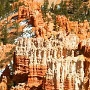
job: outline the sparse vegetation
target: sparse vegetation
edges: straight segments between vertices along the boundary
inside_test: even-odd
[[[46,13],[49,13],[47,12],[52,13],[56,15],[64,15],[70,19],[70,20],[74,21],[78,21],[82,22],[83,21],[86,19],[89,21],[90,21],[90,8],[88,7],[88,3],[86,2],[81,1],[83,0],[69,0],[71,1],[67,3],[67,1],[61,1],[61,3],[56,5],[53,4],[55,3],[52,3],[50,8],[48,8],[48,4],[45,3],[49,2],[45,0],[43,6],[43,11],[42,9],[43,17],[47,16],[46,15]]]
[[[11,60],[13,57],[13,52],[15,49],[15,47],[11,49],[10,52],[7,52],[6,55],[7,58],[3,60],[0,61],[0,67],[1,69],[5,67],[5,65],[7,62],[11,62]]]
[[[2,36],[1,40],[5,46],[6,43],[7,44],[8,41],[7,36],[8,36],[7,29],[7,24],[3,26],[2,31]]]
[[[48,0],[44,0],[44,4],[41,6],[41,10],[43,15],[44,20],[45,20],[47,16],[46,13],[48,13],[48,6],[49,4]]]

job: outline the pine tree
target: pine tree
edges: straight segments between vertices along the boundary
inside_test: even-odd
[[[54,1],[51,5],[51,6],[49,10],[51,13],[54,13]]]
[[[54,12],[55,14],[59,14],[60,10],[59,5],[55,5]]]
[[[8,21],[8,16],[11,9],[10,3],[7,1],[5,5],[5,11],[7,18],[7,23]]]
[[[72,15],[71,16],[72,20],[76,20],[78,18],[79,14],[79,10],[81,6],[82,2],[81,0],[71,0],[69,7],[69,11],[70,10]]]
[[[8,41],[7,36],[8,36],[7,29],[7,25],[4,25],[2,29],[2,40],[4,45],[7,44]]]
[[[19,24],[15,21],[13,24],[16,30],[16,35],[18,36],[19,31],[18,33]]]
[[[43,16],[43,18],[46,18],[46,14],[48,11],[48,7],[49,3],[48,0],[44,0],[44,3],[41,7],[42,12]]]

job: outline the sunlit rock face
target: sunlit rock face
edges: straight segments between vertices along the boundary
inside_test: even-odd
[[[19,40],[18,40],[16,48],[14,63],[16,64],[14,65],[15,71],[14,75],[21,74],[26,74],[28,75],[27,84],[30,87],[34,86],[37,87],[40,85],[47,90],[58,89],[58,90],[62,89],[66,90],[68,89],[72,89],[79,90],[81,87],[78,86],[78,84],[82,86],[82,84],[84,77],[84,64],[83,64],[85,60],[83,56],[84,55],[78,55],[76,58],[74,55],[74,50],[78,49],[78,45],[79,41],[78,37],[73,34],[72,33],[68,35],[66,34],[62,34],[67,32],[60,31],[54,38],[53,36],[47,40],[41,37],[37,38],[22,38]],[[71,54],[68,53],[67,51],[68,51],[71,50]],[[67,43],[69,42],[71,42],[72,43]],[[67,44],[65,45],[66,42]],[[73,46],[72,44],[73,42]],[[66,51],[67,53],[65,53]],[[79,73],[79,77],[78,75]]]
[[[90,41],[89,39],[81,41],[80,37],[79,37],[75,34],[84,34],[84,38],[88,37],[87,36],[86,34],[89,26],[87,20],[82,23],[75,22],[68,20],[65,16],[61,15],[63,16],[58,15],[56,18],[59,27],[58,32],[54,31],[53,32],[53,28],[54,24],[50,22],[47,25],[47,22],[44,22],[40,8],[41,4],[37,3],[42,0],[39,0],[36,2],[28,0],[23,0],[26,6],[27,7],[23,6],[19,7],[18,18],[19,19],[25,18],[29,18],[29,20],[28,24],[32,24],[33,28],[34,33],[35,31],[36,38],[20,38],[17,42],[15,51],[14,56],[14,58],[13,63],[14,61],[13,68],[14,66],[13,79],[14,83],[19,85],[17,85],[10,90],[15,90],[15,89],[19,90],[23,89],[24,90],[28,89],[30,90],[34,89],[41,90],[45,89],[46,90],[83,90],[83,87],[87,89],[85,90],[89,90],[89,85],[90,79],[89,81],[90,64],[89,59],[86,58],[90,56],[90,51],[89,49],[90,45]],[[79,50],[82,51],[78,53],[76,57],[75,53],[76,49],[78,52]],[[54,0],[54,3],[56,3],[60,1],[61,0]],[[47,15],[51,21],[52,19],[49,14]],[[50,5],[53,1],[49,0]],[[80,45],[79,43],[80,41]],[[85,84],[84,82],[85,80]]]

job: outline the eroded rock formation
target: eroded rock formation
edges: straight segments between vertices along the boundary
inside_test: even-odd
[[[15,75],[20,74],[27,73],[28,75],[27,85],[29,85],[29,88],[33,86],[33,85],[37,87],[42,84],[43,84],[43,86],[41,86],[47,90],[58,89],[58,90],[62,89],[66,90],[71,89],[79,90],[83,85],[82,83],[84,78],[84,62],[85,60],[83,55],[78,55],[76,58],[74,55],[74,50],[78,48],[78,37],[76,37],[76,40],[74,35],[73,41],[72,39],[71,41],[69,37],[72,37],[72,35],[64,36],[63,35],[62,31],[60,35],[61,36],[62,34],[62,38],[58,37],[60,36],[58,34],[56,39],[52,37],[50,40],[46,40],[42,38],[29,38],[31,39],[22,38],[17,42],[16,51],[16,55],[15,53],[16,58],[14,62],[15,64]],[[65,56],[63,49],[66,48],[66,51],[70,50],[71,48],[71,55],[67,54],[69,53],[67,52]],[[67,45],[63,44],[65,43],[65,40],[70,40],[71,45],[69,44]],[[70,47],[69,49],[69,45],[71,46],[73,47]],[[72,43],[74,45],[72,46]],[[79,87],[80,85],[81,87]],[[61,53],[58,53],[59,52]],[[72,68],[69,68],[70,67]]]

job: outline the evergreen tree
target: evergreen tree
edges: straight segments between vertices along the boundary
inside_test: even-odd
[[[15,21],[13,24],[16,29],[16,34],[18,37],[18,32],[19,24]]]
[[[54,13],[54,1],[51,5],[50,9],[48,10],[53,13]]]
[[[55,5],[54,12],[55,14],[59,14],[60,10],[60,6],[59,5]]]
[[[8,41],[7,36],[8,36],[7,29],[7,25],[4,25],[2,29],[2,40],[4,45],[7,44]]]
[[[46,14],[48,11],[48,7],[49,3],[48,0],[44,0],[44,4],[41,6],[41,10],[44,18],[46,18]]]
[[[5,5],[5,11],[7,18],[7,23],[8,21],[8,16],[11,9],[10,3],[7,1]]]
[[[10,4],[16,1],[19,1],[17,0],[3,0],[5,1],[1,0],[0,1],[0,17],[4,17],[3,18],[9,14],[11,10],[11,8]]]
[[[0,4],[0,17],[4,18],[5,14],[4,6],[1,2]]]

